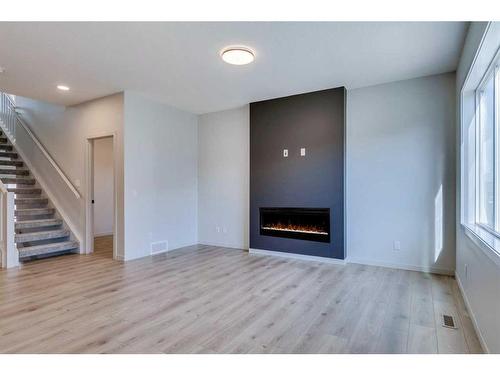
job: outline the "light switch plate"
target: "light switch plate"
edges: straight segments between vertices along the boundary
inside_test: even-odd
[[[283,157],[288,157],[288,149],[284,149],[283,152]]]
[[[300,154],[301,156],[305,156],[306,154],[306,149],[305,148],[301,148],[300,150]]]

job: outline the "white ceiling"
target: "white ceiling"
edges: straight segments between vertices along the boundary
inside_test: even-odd
[[[339,86],[354,88],[452,71],[456,70],[468,23],[458,22],[344,23],[340,22],[322,23],[285,22],[259,23],[252,22],[210,23],[7,23],[0,23],[0,66],[6,70],[0,76],[0,89],[12,93],[60,104],[70,105],[124,90],[137,91],[182,109],[197,113],[204,113],[237,107],[250,102]],[[220,59],[219,52],[223,47],[236,44],[247,45],[256,51],[256,62],[245,66],[230,66]],[[59,92],[55,87],[58,83],[71,86],[71,92]]]

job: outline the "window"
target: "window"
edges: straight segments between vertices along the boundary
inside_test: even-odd
[[[491,259],[500,265],[500,70],[500,23],[494,22],[488,24],[481,43],[467,72],[456,73],[458,79],[464,78],[463,84],[460,90],[460,142],[458,151],[460,156],[460,182],[458,187],[460,194],[460,222],[465,234]]]
[[[462,178],[461,182],[462,202],[461,222],[465,226],[500,255],[500,126],[499,122],[500,102],[500,51],[488,64],[484,64],[483,74],[476,74],[475,84],[470,83],[466,90],[462,89],[461,112],[461,122],[462,126],[461,147]]]
[[[498,70],[495,65],[476,91],[477,125],[477,152],[476,156],[477,170],[477,183],[478,185],[476,197],[477,215],[476,219],[477,223],[494,232],[500,232],[500,222],[498,206],[500,205],[500,200],[495,198],[498,196],[498,175],[497,170],[499,165],[498,118],[498,103],[499,99],[497,94],[498,90]]]

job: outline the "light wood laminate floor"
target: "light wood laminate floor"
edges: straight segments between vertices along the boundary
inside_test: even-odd
[[[454,353],[482,352],[454,278],[393,269],[352,264],[343,266],[273,257],[251,255],[243,251],[199,245],[126,263],[111,260],[112,239],[101,238],[96,241],[95,255],[69,255],[24,264],[21,269],[0,270],[0,352],[5,353]],[[441,313],[453,314],[458,325],[456,330],[441,327]]]

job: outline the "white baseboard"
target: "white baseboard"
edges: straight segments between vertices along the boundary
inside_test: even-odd
[[[249,251],[250,254],[260,255],[275,256],[296,259],[303,260],[314,261],[333,264],[345,265],[347,261],[338,259],[332,258],[304,255],[300,254],[290,253],[275,251],[256,249],[250,248]]]
[[[237,250],[248,251],[248,246],[243,245],[239,244],[234,244],[222,243],[212,242],[202,241],[198,243],[201,245],[202,245],[228,248]]]
[[[94,238],[109,236],[114,235],[114,233],[112,232],[106,232],[104,233],[94,233]]]
[[[382,267],[399,269],[422,272],[438,274],[451,276],[454,275],[454,270],[444,269],[433,267],[419,266],[404,264],[394,263],[388,262],[384,262],[369,260],[349,257],[346,259],[347,263],[352,263],[365,265]]]
[[[455,272],[455,278],[459,287],[460,292],[465,303],[465,305],[469,314],[471,318],[476,335],[477,335],[482,348],[485,353],[489,354],[490,352],[486,343],[482,335],[478,325],[473,311],[471,307],[461,281],[457,272]]]
[[[176,247],[169,248],[168,252],[169,252],[182,249],[186,247],[188,247],[198,245],[198,242],[190,243],[192,242],[178,245],[174,246]]]
[[[122,260],[126,262],[130,261],[144,258],[157,255],[164,253],[180,250],[186,247],[194,246],[198,244],[197,242],[193,243],[189,243],[178,245],[174,248],[170,248],[166,251],[164,251],[152,254],[149,252],[146,254],[128,258],[126,257],[120,256],[120,260]]]

